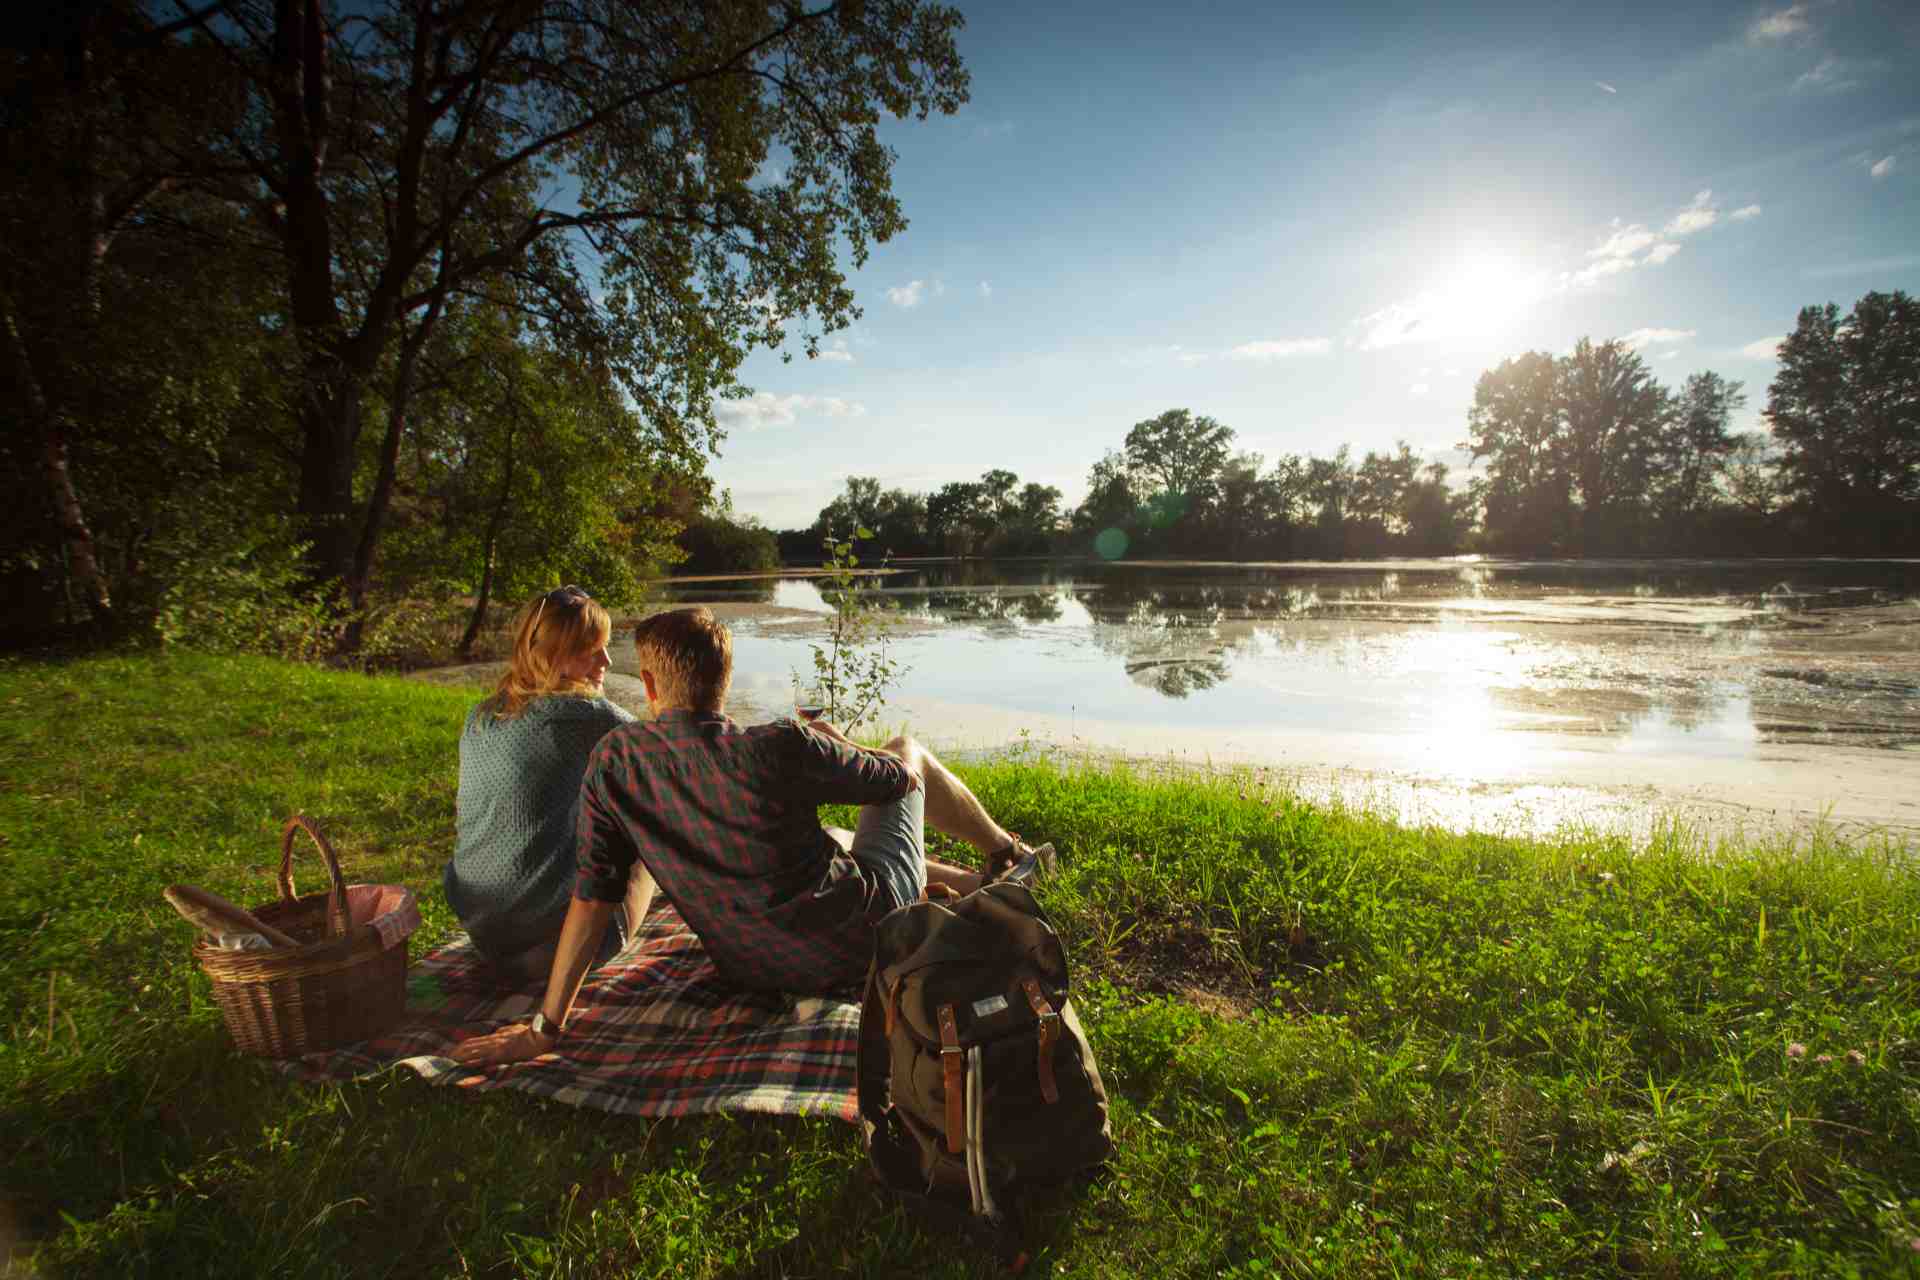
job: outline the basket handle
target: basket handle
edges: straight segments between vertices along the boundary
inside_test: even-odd
[[[296,896],[292,872],[293,850],[297,831],[305,831],[318,847],[332,881],[327,915],[330,934],[335,937],[345,936],[350,924],[345,882],[337,856],[330,843],[306,815],[296,813],[285,824],[282,835],[282,855],[279,876],[279,886],[283,902],[291,904]]]

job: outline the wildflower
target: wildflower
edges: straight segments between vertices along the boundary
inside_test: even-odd
[[[1861,1050],[1853,1049],[1847,1052],[1847,1059],[1850,1066],[1863,1067],[1866,1063],[1866,1056]],[[1920,1242],[1916,1242],[1919,1246]]]
[[[1816,1064],[1825,1065],[1830,1064],[1834,1061],[1833,1055],[1824,1053],[1816,1056],[1815,1060]]]
[[[1790,1059],[1801,1059],[1805,1057],[1808,1048],[1802,1043],[1798,1042],[1790,1042],[1786,1048],[1786,1056]]]

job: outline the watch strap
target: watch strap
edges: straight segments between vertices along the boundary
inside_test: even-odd
[[[556,1040],[560,1037],[565,1021],[557,1021],[548,1019],[543,1011],[536,1011],[530,1020],[529,1025],[534,1032]]]

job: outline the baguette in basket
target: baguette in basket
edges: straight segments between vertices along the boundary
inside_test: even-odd
[[[176,884],[164,889],[164,896],[182,917],[215,939],[258,934],[274,947],[291,947],[300,945],[296,939],[260,920],[251,913],[216,895],[192,885]]]

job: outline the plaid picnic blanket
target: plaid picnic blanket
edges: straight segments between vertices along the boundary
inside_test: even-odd
[[[563,1052],[520,1063],[481,1069],[463,1066],[444,1054],[460,1040],[532,1014],[544,992],[545,977],[518,989],[502,989],[464,933],[409,968],[406,1019],[389,1033],[361,1043],[288,1061],[284,1069],[303,1079],[356,1078],[403,1065],[432,1083],[481,1090],[512,1088],[572,1105],[631,1115],[674,1116],[722,1110],[857,1118],[855,1070],[859,1009],[852,1001],[743,991],[725,986],[704,948],[668,902],[658,898],[641,931],[613,960],[588,974],[567,1025]]]

